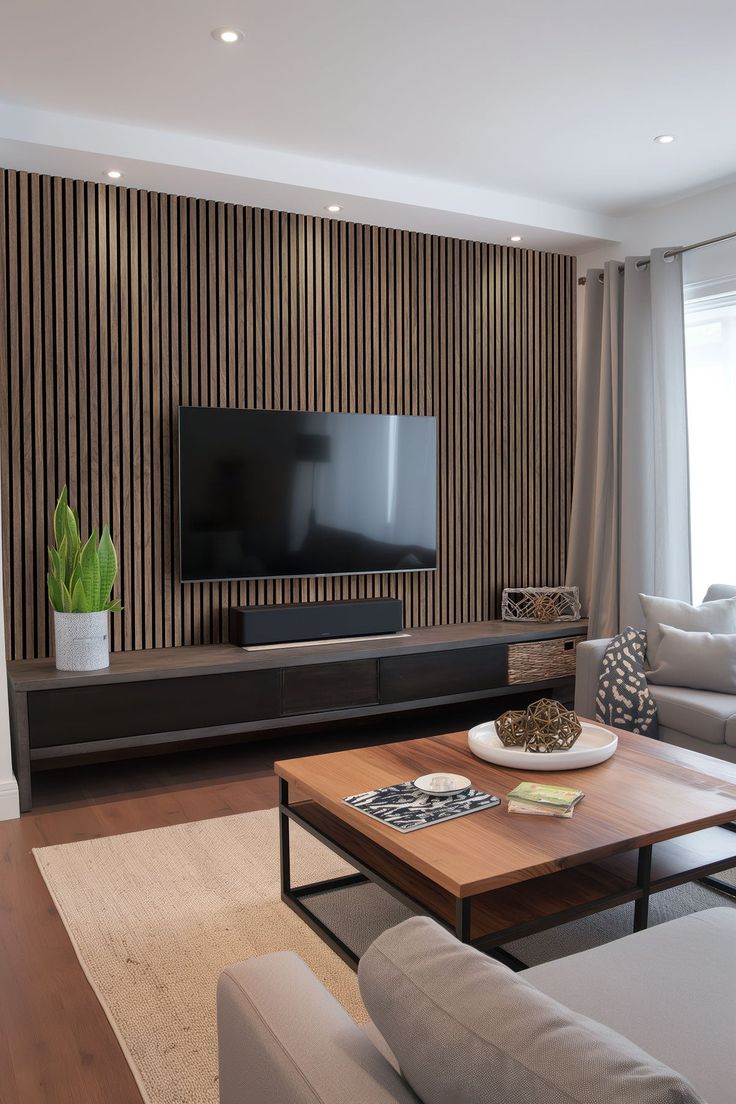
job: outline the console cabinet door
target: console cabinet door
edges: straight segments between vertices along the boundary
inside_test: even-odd
[[[378,668],[376,660],[356,660],[285,668],[283,672],[283,714],[288,715],[309,714],[378,704]]]
[[[46,690],[28,693],[30,746],[35,748],[183,731],[276,718],[280,712],[280,672],[276,669],[252,672],[158,679]]]
[[[413,655],[389,657],[380,661],[381,700],[385,704],[464,694],[494,689],[506,685],[506,645],[492,645],[421,653]]]

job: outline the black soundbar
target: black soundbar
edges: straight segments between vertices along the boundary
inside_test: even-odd
[[[384,635],[401,632],[403,628],[403,605],[399,599],[366,599],[315,603],[231,608],[229,637],[232,644],[243,647],[363,636]]]

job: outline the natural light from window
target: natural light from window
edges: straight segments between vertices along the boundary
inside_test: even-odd
[[[736,283],[735,279],[708,285],[695,285],[687,289],[685,306],[690,475],[693,602],[701,602],[710,583],[736,583],[736,506],[734,495],[736,468]]]

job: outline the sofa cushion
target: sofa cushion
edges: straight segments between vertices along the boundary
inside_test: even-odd
[[[652,684],[650,689],[657,705],[659,725],[679,731],[712,744],[724,744],[726,728],[729,721],[736,716],[736,696],[709,691]]]
[[[736,1048],[733,1041],[736,1024],[736,908],[721,906],[677,919],[596,948],[526,970],[525,978],[549,995],[582,1014],[601,1019],[661,1061],[679,1069],[710,1104],[732,1104],[736,1096]]]
[[[685,631],[696,631],[723,634],[736,633],[736,597],[707,602],[699,606],[694,606],[682,601],[640,594],[640,599],[646,622],[647,640],[647,655],[650,666],[655,667],[657,660],[657,651],[661,637],[660,624],[671,625]]]
[[[671,686],[680,686],[713,691],[725,694],[736,694],[736,634],[727,635],[684,631],[668,625],[660,625],[661,638],[656,657],[656,666],[646,674],[649,683]]]
[[[417,916],[383,933],[362,957],[359,969],[360,990],[370,1015],[397,1058],[404,1076],[424,1104],[578,1104],[701,1104],[701,1098],[681,1076],[608,1027],[568,1009],[501,964],[462,943],[432,920]]]

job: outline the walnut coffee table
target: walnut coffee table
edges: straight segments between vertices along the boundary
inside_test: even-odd
[[[724,827],[736,818],[736,765],[620,731],[618,750],[606,763],[572,772],[540,773],[499,768],[476,758],[467,749],[467,732],[281,761],[275,765],[280,787],[281,898],[353,967],[358,961],[356,954],[307,905],[311,896],[371,881],[417,913],[429,915],[455,932],[458,938],[521,969],[524,965],[500,949],[504,943],[628,902],[635,902],[634,931],[647,926],[648,900],[653,893],[713,874],[736,864],[736,834]],[[474,786],[502,797],[502,805],[404,835],[342,803],[346,796],[411,779],[437,770],[470,776]],[[291,884],[289,822],[294,821],[351,865],[357,872],[337,879],[295,887]],[[508,814],[505,796],[521,780],[575,786],[587,794],[570,819]]]

